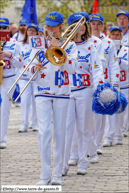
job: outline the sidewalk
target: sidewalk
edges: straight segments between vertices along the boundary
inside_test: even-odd
[[[63,177],[63,181],[62,192],[65,193],[118,193],[116,192],[122,193],[129,192],[129,179],[128,175],[129,157],[128,158],[129,151],[128,147],[129,143],[128,137],[123,138],[123,145],[114,145],[114,143],[112,147],[106,147],[102,149],[103,154],[99,156],[99,162],[96,164],[90,164],[87,170],[87,174],[82,176],[80,175],[76,175],[77,167],[75,166],[71,166],[67,176]],[[39,152],[37,140],[38,132],[33,132],[32,129],[28,129],[28,132],[24,133],[18,133],[18,125],[20,125],[20,121],[21,117],[20,108],[12,105],[11,109],[9,125],[7,136],[7,149],[0,149],[1,155],[1,185],[36,185],[40,178],[40,173],[41,165]]]

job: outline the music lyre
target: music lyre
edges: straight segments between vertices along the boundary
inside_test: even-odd
[[[5,42],[10,40],[10,31],[0,31],[0,53],[3,49],[3,47]],[[3,67],[5,64],[2,58],[0,58],[0,86],[3,82]]]

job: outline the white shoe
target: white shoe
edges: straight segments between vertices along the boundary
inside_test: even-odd
[[[97,149],[97,153],[98,155],[102,154],[102,150],[101,149]]]
[[[123,145],[123,144],[122,140],[118,139],[115,139],[115,145]]]
[[[128,136],[128,133],[127,132],[123,132],[123,136],[126,137]]]
[[[98,161],[99,159],[97,154],[93,155],[95,156],[90,156],[90,163],[98,163]]]
[[[6,142],[0,142],[0,149],[5,149],[6,147]]]
[[[69,162],[68,160],[68,165],[71,166],[76,166],[78,161],[78,159],[74,159],[70,158]]]
[[[27,129],[20,128],[18,131],[18,133],[28,132],[27,131]]]
[[[34,131],[38,131],[38,127],[33,127],[32,130]]]
[[[108,141],[104,141],[103,143],[103,147],[110,147],[112,144],[112,142]]]
[[[87,171],[86,169],[78,168],[77,173],[77,175],[85,175]]]
[[[62,176],[66,176],[69,170],[70,169],[66,169],[68,168],[63,167],[62,172]]]
[[[47,178],[47,179],[40,180],[36,185],[38,186],[49,185],[51,181],[51,178]]]
[[[60,177],[53,177],[52,179],[52,183],[50,184],[55,185],[63,185],[62,180],[62,178]]]

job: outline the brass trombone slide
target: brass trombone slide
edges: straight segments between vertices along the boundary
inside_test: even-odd
[[[9,95],[11,91],[16,85],[16,84],[19,80],[26,70],[28,68],[35,58],[37,58],[37,55],[40,51],[41,50],[37,51],[33,58],[23,71],[19,76],[15,82],[9,90],[7,94],[8,97],[10,101],[14,104],[15,104],[22,94],[30,82],[30,79],[29,81],[25,87],[23,89],[16,99],[13,101],[13,99],[9,96],[11,95]],[[32,80],[36,74],[34,74],[31,79]],[[39,70],[38,68],[37,70]]]
[[[61,39],[64,39],[65,35],[68,36],[67,40],[63,43],[61,47],[56,46],[52,46],[47,49],[45,54],[43,55],[46,57],[42,64],[43,67],[43,65],[46,61],[47,60],[54,65],[59,66],[64,65],[66,63],[67,59],[67,55],[65,51],[64,50],[65,47],[71,39],[73,39],[76,34],[82,26],[86,21],[85,17],[83,16],[78,22],[73,24],[68,27],[66,31],[62,34]],[[10,89],[7,94],[9,99],[13,104],[17,101],[24,91],[31,81],[35,76],[38,72],[40,68],[41,67],[39,67],[30,79],[26,85],[18,96],[15,100],[14,102],[9,95],[9,94],[19,80],[26,70],[30,65],[35,58],[38,60],[37,55],[40,51],[40,49],[35,55],[28,65],[26,67],[18,78],[15,82]],[[69,30],[72,26],[73,28],[68,35],[66,34]]]

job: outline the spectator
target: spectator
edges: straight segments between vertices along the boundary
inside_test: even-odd
[[[10,30],[13,36],[16,32],[18,32],[18,28],[17,24],[13,23],[10,25]]]
[[[115,24],[111,22],[106,22],[106,27],[104,31],[105,36],[108,36],[109,30],[109,28],[113,25]]]

